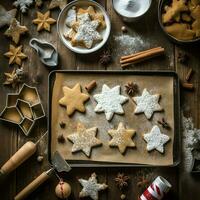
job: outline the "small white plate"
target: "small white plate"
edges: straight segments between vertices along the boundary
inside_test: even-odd
[[[87,54],[92,53],[100,49],[107,41],[109,37],[111,28],[111,25],[109,17],[104,8],[99,4],[94,1],[90,0],[82,0],[80,1],[76,0],[72,2],[66,5],[66,6],[61,12],[59,15],[57,23],[57,31],[60,38],[64,45],[72,51],[76,53],[83,54]],[[69,40],[68,40],[64,37],[64,33],[66,33],[69,28],[67,26],[65,22],[66,20],[67,14],[69,9],[73,7],[74,6],[83,8],[87,8],[89,6],[93,6],[97,12],[101,12],[104,16],[105,21],[106,25],[106,28],[99,33],[103,36],[103,40],[97,43],[90,49],[85,48],[80,46],[72,46]]]

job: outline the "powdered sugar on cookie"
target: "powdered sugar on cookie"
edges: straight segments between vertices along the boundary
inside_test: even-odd
[[[93,6],[89,6],[87,9],[79,8],[75,9],[73,8],[69,9],[68,14],[67,12],[66,24],[69,30],[68,29],[66,33],[64,33],[65,38],[70,41],[73,46],[80,46],[89,49],[93,47],[95,43],[99,43],[98,42],[103,40],[103,38],[100,32],[100,30],[104,29],[106,28],[104,16],[102,13],[97,13]]]
[[[147,151],[151,151],[155,149],[161,153],[164,153],[164,146],[170,139],[170,137],[162,133],[161,132],[158,126],[156,124],[149,133],[145,134],[144,135],[143,137],[144,139],[147,143]]]
[[[94,95],[94,98],[97,102],[98,103],[96,107],[95,108],[95,112],[105,112],[106,118],[107,120],[111,120],[114,114],[115,113],[119,114],[123,114],[124,112],[122,105],[123,104],[127,101],[128,101],[128,98],[122,95],[120,95],[120,86],[118,85],[113,88],[109,88],[105,83],[102,88],[102,92],[99,94]]]
[[[67,26],[71,27],[74,22],[75,24],[76,20],[76,12],[75,8],[72,8],[71,10],[70,8],[67,14],[66,23]]]
[[[106,183],[101,184],[97,182],[96,174],[94,172],[88,180],[82,179],[78,179],[78,180],[83,187],[82,191],[79,193],[79,197],[89,197],[94,200],[98,200],[98,192],[102,190],[104,190],[109,186],[105,184]]]
[[[102,142],[98,139],[96,137],[97,132],[97,128],[95,127],[91,127],[93,128],[86,129],[84,125],[79,123],[77,127],[77,131],[73,134],[72,134],[67,137],[72,143],[73,141],[72,152],[82,151],[86,154],[85,155],[89,157],[90,156],[92,147],[94,147],[102,144]]]
[[[86,21],[85,23],[81,23],[79,27],[78,28],[77,33],[74,38],[73,40],[79,43],[83,43],[86,48],[91,48],[94,42],[99,41],[103,39],[101,35],[99,34],[97,30],[96,30],[99,25],[99,22],[95,20],[93,21]]]
[[[145,88],[142,93],[142,96],[134,97],[133,99],[134,101],[137,105],[134,113],[136,114],[139,113],[144,113],[148,120],[149,119],[152,117],[152,116],[154,112],[163,110],[161,106],[159,104],[160,95],[158,94],[152,95],[148,92],[146,88]]]

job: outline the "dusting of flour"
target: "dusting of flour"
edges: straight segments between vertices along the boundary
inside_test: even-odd
[[[113,36],[115,45],[113,46],[118,47],[113,49],[113,53],[118,56],[130,54],[135,52],[138,51],[139,48],[143,49],[144,45],[144,42],[140,36],[132,36],[124,34],[122,35],[117,35]]]
[[[192,147],[195,142],[196,142],[197,138],[200,139],[200,129],[198,129],[194,128],[194,124],[193,123],[192,118],[187,118],[183,116],[182,117],[183,135],[182,145],[183,151],[183,169],[184,167],[185,171],[190,172],[192,169],[193,156],[192,153],[193,148]]]

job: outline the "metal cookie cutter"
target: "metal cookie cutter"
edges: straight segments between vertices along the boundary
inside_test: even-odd
[[[35,38],[33,38],[29,41],[29,45],[34,49],[35,49],[42,63],[47,66],[53,68],[51,67],[56,67],[58,64],[58,53],[55,47],[50,43],[39,40]]]
[[[39,119],[43,118],[45,115],[44,109],[42,105],[41,100],[37,89],[38,88],[29,86],[30,85],[23,84],[23,85],[20,90],[19,93],[9,93],[7,96],[6,105],[4,109],[0,114],[0,120],[14,124],[19,126],[19,127],[23,132],[26,136],[28,136],[34,126],[35,122]]]

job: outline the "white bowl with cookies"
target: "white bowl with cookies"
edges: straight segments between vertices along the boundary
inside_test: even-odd
[[[58,18],[57,27],[58,34],[60,38],[64,45],[72,51],[76,53],[83,54],[87,54],[92,53],[100,49],[107,41],[110,35],[111,25],[109,17],[105,10],[101,5],[96,2],[92,0],[76,0],[66,5],[66,6],[61,12]]]

